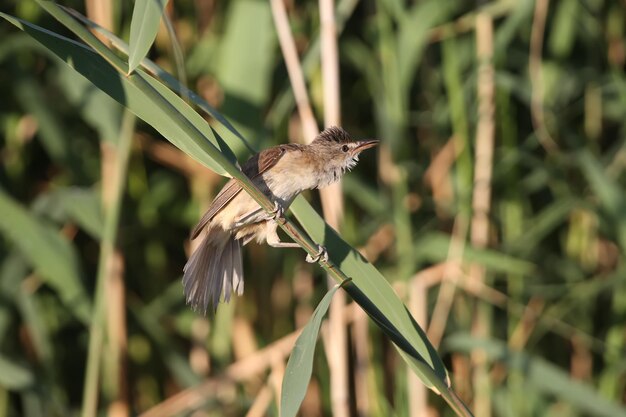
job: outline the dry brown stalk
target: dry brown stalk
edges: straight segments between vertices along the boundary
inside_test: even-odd
[[[335,294],[329,309],[328,337],[324,339],[330,371],[331,403],[332,412],[335,417],[349,417],[349,379],[347,337],[347,327],[343,319],[343,308],[346,303],[345,293],[341,291]],[[341,126],[341,114],[337,33],[335,21],[335,6],[333,0],[319,0],[320,15],[321,63],[322,67],[324,108],[324,127]],[[338,231],[343,214],[342,184],[338,182],[321,190],[320,193],[324,217],[330,226]],[[327,279],[329,288],[335,285],[334,280],[329,275]]]
[[[428,319],[427,314],[427,299],[429,284],[428,280],[421,279],[425,276],[418,274],[409,282],[409,309],[415,318],[417,322],[422,328],[426,328]],[[408,381],[409,407],[409,415],[414,416],[426,416],[428,413],[427,389],[414,372],[407,372]],[[424,271],[421,273],[433,275],[431,271]]]
[[[271,0],[270,3],[280,46],[287,69],[300,118],[303,125],[304,137],[310,141],[319,133],[319,131],[310,103],[307,92],[303,74],[294,40],[291,31],[285,7],[283,0]]]
[[[112,396],[107,406],[109,415],[123,417],[129,415],[126,369],[126,359],[127,333],[125,315],[125,287],[123,281],[123,256],[113,248],[109,257],[101,261],[107,266],[103,282],[105,303],[104,322],[107,326],[108,340],[106,340],[107,357],[111,360],[111,366],[108,370],[107,381],[111,384]],[[102,206],[106,212],[112,209],[119,188],[124,180],[119,177],[119,164],[123,163],[118,153],[118,148],[110,142],[101,141],[101,152]],[[95,415],[98,399],[95,392],[88,397],[89,411]],[[98,330],[100,341],[103,337],[102,330]]]
[[[284,2],[280,0],[271,0],[271,6],[279,41],[296,101],[305,140],[310,142],[319,132],[310,103],[306,88],[306,83],[294,40],[290,28]],[[332,0],[320,0],[322,66],[324,85],[325,126],[340,125],[339,72],[334,5]],[[348,390],[347,339],[346,326],[342,319],[342,309],[345,302],[345,295],[339,291],[335,296],[330,308],[329,317],[332,336],[330,338],[334,347],[328,357],[331,379],[331,401],[334,415],[340,417],[347,416],[349,412]],[[343,212],[343,203],[340,183],[320,190],[321,201],[325,219],[331,227],[338,229]],[[330,276],[328,285],[334,285]]]
[[[234,387],[234,382],[226,378],[214,378],[205,380],[202,384],[197,387],[185,390],[167,399],[139,415],[139,417],[168,417],[176,415],[187,410],[193,410],[199,407],[209,399],[214,398],[220,395],[220,391]]]
[[[280,355],[275,355],[272,359],[271,368],[272,370],[268,378],[269,382],[272,387],[275,394],[274,399],[275,397],[276,406],[280,413],[280,403],[282,387],[282,382],[284,378],[285,368],[285,364],[284,357],[278,356]]]
[[[338,50],[337,43],[337,30],[335,22],[334,9],[334,0],[319,0],[321,32],[320,36],[321,44],[321,60],[323,84],[324,116],[324,127],[341,126],[341,121]],[[341,187],[342,183],[338,182],[320,190],[324,217],[331,227],[338,229],[343,213],[343,201]],[[329,281],[330,286],[335,283]]]
[[[109,278],[106,283],[108,306],[106,324],[107,324],[108,338],[107,371],[112,373],[110,380],[115,383],[116,396],[108,407],[108,417],[126,417],[130,415],[128,400],[127,355],[127,337],[124,271],[124,258],[119,250],[115,250],[109,264]]]
[[[267,410],[271,404],[272,398],[274,397],[273,393],[273,389],[268,385],[264,385],[261,389],[257,394],[255,399],[247,413],[245,417],[262,417],[267,415]]]
[[[91,20],[110,31],[113,31],[113,5],[111,0],[86,0],[85,3],[87,17]],[[94,30],[93,32],[96,37],[108,46],[110,46],[110,42],[106,37]]]
[[[372,415],[372,408],[370,398],[370,392],[367,381],[368,380],[370,355],[369,346],[369,318],[363,309],[358,308],[354,310],[354,321],[352,327],[352,337],[354,349],[354,374],[356,410],[359,417],[363,417]]]
[[[478,122],[476,130],[475,148],[474,181],[472,203],[473,213],[471,223],[470,241],[475,248],[482,249],[487,247],[489,242],[489,216],[491,197],[491,187],[495,126],[494,116],[495,110],[495,72],[492,61],[493,55],[493,22],[491,16],[481,13],[476,17],[476,38],[478,67]],[[471,352],[471,359],[473,368],[474,404],[474,410],[477,415],[488,417],[492,415],[491,404],[491,387],[486,354],[483,349],[476,349]],[[473,316],[471,334],[478,339],[483,339],[488,337],[490,333],[490,317],[484,307],[476,305]],[[472,263],[469,268],[469,285],[475,285],[484,283],[486,270],[483,265]]]
[[[476,25],[477,47],[477,56],[479,63],[478,88],[478,121],[476,136],[473,197],[472,201],[473,215],[471,226],[471,241],[473,246],[477,248],[484,248],[488,246],[489,236],[489,216],[491,197],[491,185],[494,145],[495,125],[494,117],[495,107],[495,73],[492,62],[493,48],[493,24],[490,17],[480,14]],[[481,279],[480,275],[470,275],[474,278]]]

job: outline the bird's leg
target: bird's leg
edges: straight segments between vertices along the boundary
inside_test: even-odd
[[[273,213],[272,221],[268,220],[267,224],[266,241],[270,246],[278,248],[296,248],[301,246],[297,243],[293,242],[282,242],[277,233],[277,229],[278,225],[276,221],[277,219],[282,218],[283,210],[281,206],[275,201],[275,209]],[[321,260],[328,263],[329,257],[326,248],[318,244],[317,246],[319,252],[313,256],[307,254],[305,261],[309,263],[316,263]]]
[[[320,259],[324,261],[324,262],[328,262],[329,258],[328,252],[324,246],[317,244],[318,249],[318,253],[314,256],[309,255],[308,253],[305,259],[307,263],[317,263]]]
[[[277,223],[274,221],[268,221],[267,228],[266,240],[267,244],[273,247],[278,248],[296,248],[301,246],[294,242],[282,242],[279,237],[277,233]]]

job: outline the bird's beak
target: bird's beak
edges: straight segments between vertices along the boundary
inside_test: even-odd
[[[367,149],[377,146],[380,141],[378,140],[365,140],[361,141],[358,141],[356,146],[353,150],[353,153],[357,154]]]

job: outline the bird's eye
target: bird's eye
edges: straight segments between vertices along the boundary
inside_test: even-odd
[[[348,152],[349,148],[349,146],[347,145],[343,145],[342,147],[342,151],[344,152]]]

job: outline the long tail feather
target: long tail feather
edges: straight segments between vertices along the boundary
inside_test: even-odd
[[[244,283],[243,270],[241,250],[241,244],[239,240],[233,240],[232,243],[233,247],[232,254],[233,261],[232,278],[232,282],[233,288],[238,295],[242,295],[244,291]]]
[[[183,284],[186,302],[195,310],[202,311],[205,315],[210,305],[215,310],[223,294],[223,299],[226,303],[230,300],[233,290],[239,295],[243,293],[243,273],[241,255],[241,246],[239,241],[232,238],[229,234],[223,232],[218,235],[207,235],[200,245],[191,256],[184,268]]]

